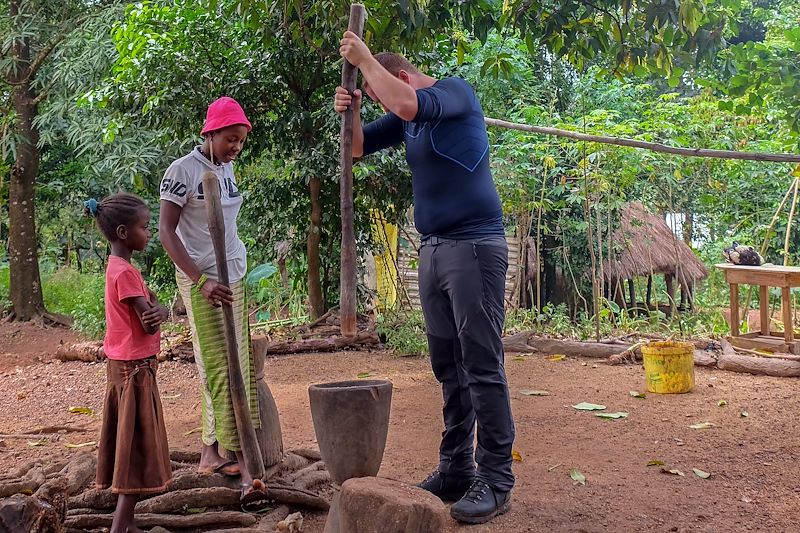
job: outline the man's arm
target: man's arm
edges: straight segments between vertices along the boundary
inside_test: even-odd
[[[354,33],[347,31],[341,41],[340,54],[360,69],[364,78],[373,92],[385,109],[393,113],[406,121],[411,121],[416,117],[418,109],[417,97],[416,92],[411,86],[394,76],[378,63],[366,45]]]

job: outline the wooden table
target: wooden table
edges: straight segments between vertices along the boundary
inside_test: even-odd
[[[800,267],[768,266],[744,266],[722,263],[715,266],[725,272],[726,281],[730,287],[730,315],[731,343],[742,348],[765,350],[775,352],[800,353],[800,343],[796,342],[794,337],[792,301],[790,289],[794,287],[800,287]],[[739,284],[759,285],[760,293],[760,331],[740,335],[739,328]],[[785,332],[775,333],[770,331],[769,287],[781,287],[782,317]]]

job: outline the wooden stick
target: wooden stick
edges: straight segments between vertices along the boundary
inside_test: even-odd
[[[232,305],[223,302],[224,329],[227,348],[227,356],[230,392],[234,411],[236,425],[245,465],[254,479],[260,479],[264,473],[263,458],[258,446],[255,430],[253,426],[239,359],[235,322]],[[203,174],[203,188],[209,222],[209,229],[215,253],[218,273],[218,282],[230,288],[225,239],[225,226],[221,202],[221,184],[216,174],[210,170]]]
[[[800,155],[790,154],[781,154],[757,152],[745,152],[726,150],[675,147],[662,144],[630,139],[588,134],[548,127],[526,125],[487,117],[484,119],[487,125],[547,135],[570,138],[575,140],[601,143],[645,149],[657,152],[694,157],[763,161],[780,162],[800,162]]]
[[[760,255],[765,256],[767,251],[771,235],[778,219],[786,203],[794,188],[795,181],[794,179],[786,192],[779,206],[773,215],[772,219],[764,237],[760,250]],[[745,321],[749,309],[752,293],[752,284],[748,288],[745,299],[745,304],[742,309],[742,314],[739,322],[741,323]]]
[[[341,166],[340,189],[340,197],[342,232],[340,276],[340,307],[341,335],[349,337],[355,336],[357,329],[356,313],[357,297],[356,245],[355,241],[354,222],[352,158],[353,112],[352,104],[342,115],[340,162]],[[348,30],[355,33],[360,39],[363,33],[365,10],[363,4],[351,4]],[[345,59],[342,69],[341,84],[352,96],[356,86],[357,68]]]
[[[794,179],[794,183],[793,198],[787,223],[785,243],[783,254],[784,254],[783,266],[788,266],[789,258],[789,248],[791,233],[791,228],[797,204],[798,196],[798,179]]]

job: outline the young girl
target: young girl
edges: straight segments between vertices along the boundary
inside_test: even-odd
[[[157,359],[160,342],[159,326],[168,318],[168,311],[159,304],[153,292],[148,289],[140,273],[130,262],[133,251],[142,251],[148,242],[150,213],[145,203],[135,195],[120,193],[108,197],[99,203],[94,198],[85,202],[86,212],[96,220],[97,225],[112,246],[106,271],[105,301],[106,331],[104,350],[107,356],[107,386],[99,449],[96,486],[101,489],[110,487],[119,496],[110,533],[137,533],[142,531],[134,525],[134,507],[141,494],[162,492],[171,479],[171,472],[166,432],[156,379]]]

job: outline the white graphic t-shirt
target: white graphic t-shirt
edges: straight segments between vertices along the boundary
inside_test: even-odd
[[[180,219],[177,228],[177,234],[190,256],[201,272],[216,280],[218,276],[214,250],[208,226],[208,220],[203,192],[203,174],[207,171],[212,171],[218,176],[225,229],[225,239],[230,282],[234,283],[242,279],[246,272],[246,248],[238,235],[237,218],[243,199],[236,185],[232,163],[213,165],[196,147],[191,153],[173,162],[166,171],[160,186],[160,198],[174,203],[182,208]]]

